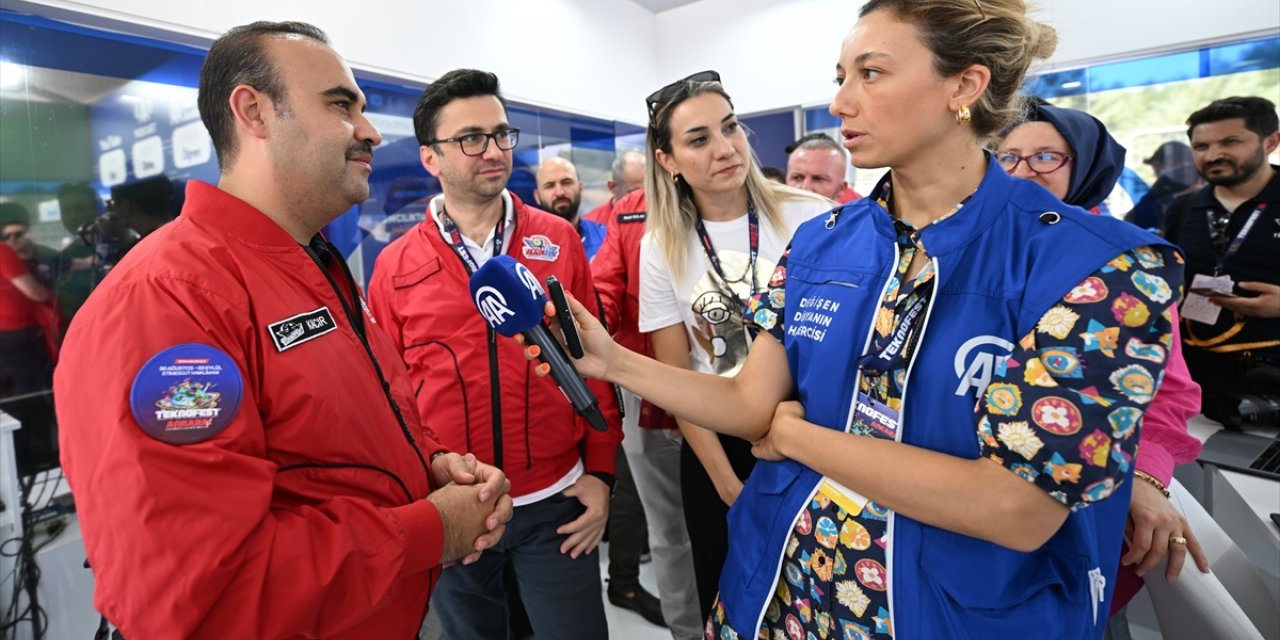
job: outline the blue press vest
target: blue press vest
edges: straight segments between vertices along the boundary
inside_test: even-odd
[[[899,435],[902,442],[968,459],[980,456],[975,408],[998,363],[1070,289],[1120,253],[1144,245],[1168,245],[1129,224],[1065,205],[1036,183],[1010,177],[991,159],[981,186],[959,213],[924,230],[920,240],[937,267],[937,284],[904,391]],[[1107,621],[1131,487],[1126,481],[1107,499],[1071,514],[1056,534],[1036,552],[1023,553],[894,514],[889,524],[890,603],[896,639],[975,638],[1097,638]],[[784,348],[808,421],[844,431],[852,413],[857,369],[854,363],[865,351],[874,314],[896,262],[895,230],[890,215],[871,198],[844,206],[831,230],[824,216],[806,222],[796,232],[787,266]],[[821,475],[794,461],[759,462],[729,514],[730,548],[720,582],[721,595],[734,630],[754,636],[777,581],[784,548],[797,516],[815,492]],[[1040,219],[1044,212],[1057,212],[1061,218],[1054,225]]]

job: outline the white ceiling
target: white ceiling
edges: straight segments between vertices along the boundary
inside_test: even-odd
[[[700,0],[631,0],[655,14],[672,9],[698,2]]]

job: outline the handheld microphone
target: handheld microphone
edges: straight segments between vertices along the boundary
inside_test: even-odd
[[[470,289],[473,302],[481,315],[492,329],[508,338],[521,333],[528,343],[540,346],[542,359],[549,364],[551,376],[577,412],[596,430],[607,431],[607,426],[595,396],[542,321],[547,297],[536,276],[525,266],[509,256],[501,255],[492,258],[474,272],[470,280]]]

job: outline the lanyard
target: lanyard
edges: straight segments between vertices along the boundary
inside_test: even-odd
[[[1236,254],[1259,217],[1265,210],[1267,202],[1261,202],[1248,218],[1240,230],[1233,239],[1229,246],[1217,262],[1214,273],[1215,276],[1221,275],[1227,262]],[[1209,225],[1211,238],[1213,233],[1212,212],[1206,219]]]
[[[444,231],[455,251],[463,263],[470,276],[480,267],[474,257],[464,243],[463,237],[455,224],[449,216],[442,205],[440,214],[444,227]],[[503,248],[506,213],[504,209],[503,215],[499,219],[494,230],[493,247],[493,256],[502,255]]]
[[[363,316],[355,311],[354,306],[357,302],[363,310],[367,311],[365,303],[345,261],[341,257],[335,246],[317,234],[304,249],[317,263],[336,294],[354,330],[361,339],[365,339],[365,329],[363,321]],[[330,264],[333,260],[340,264],[340,271],[347,286],[347,293],[351,298],[350,305],[330,270]]]
[[[898,279],[893,308],[894,328],[887,337],[873,339],[872,350],[857,361],[865,376],[878,376],[906,366],[908,354],[913,352],[919,336],[920,328],[936,285],[936,274],[922,283],[916,278],[907,281],[906,275],[916,251],[924,251],[915,244],[919,233],[905,223],[899,221],[894,224],[899,234],[898,243],[903,245],[904,235],[908,244],[899,259],[899,263],[895,268],[893,277]],[[908,305],[900,304],[914,294],[914,301]],[[880,305],[886,304],[882,299]]]
[[[899,307],[894,310],[895,328],[887,338],[874,340],[873,351],[858,360],[858,365],[865,375],[871,376],[882,375],[905,366],[908,353],[914,350],[936,281],[936,275],[912,291],[916,294],[914,303],[906,307]]]
[[[751,277],[751,289],[748,298],[755,296],[758,291],[758,286],[756,268],[759,246],[759,225],[757,213],[754,204],[749,202],[747,210],[749,230],[749,263],[748,267]],[[721,263],[703,223],[702,218],[698,217],[696,223],[696,229],[700,242],[713,269],[720,279],[727,284],[732,283],[726,276],[722,268]],[[739,302],[745,306],[745,302],[739,298]]]

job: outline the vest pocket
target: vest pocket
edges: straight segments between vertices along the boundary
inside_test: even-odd
[[[964,630],[954,637],[1051,637],[1068,638],[1085,637],[1095,625],[1091,617],[1091,570],[1096,573],[1096,566],[1085,555],[1049,544],[1031,553],[1017,552],[995,544],[925,525],[922,538],[921,567],[925,575],[921,583],[921,614],[928,615],[943,629]],[[1104,620],[1109,614],[1109,606],[1097,614]],[[1051,622],[1053,631],[1045,635]]]
[[[745,585],[753,585],[762,580],[770,581],[776,576],[779,555],[794,519],[795,512],[787,502],[794,502],[788,492],[804,472],[803,466],[793,461],[774,462],[760,461],[755,467],[743,491],[728,513],[728,530],[732,536],[729,557],[726,562],[726,574],[735,578]]]
[[[789,263],[787,276],[789,280],[793,279],[811,285],[830,285],[849,288],[860,288],[870,281],[874,274],[843,268],[818,268],[808,265]]]

